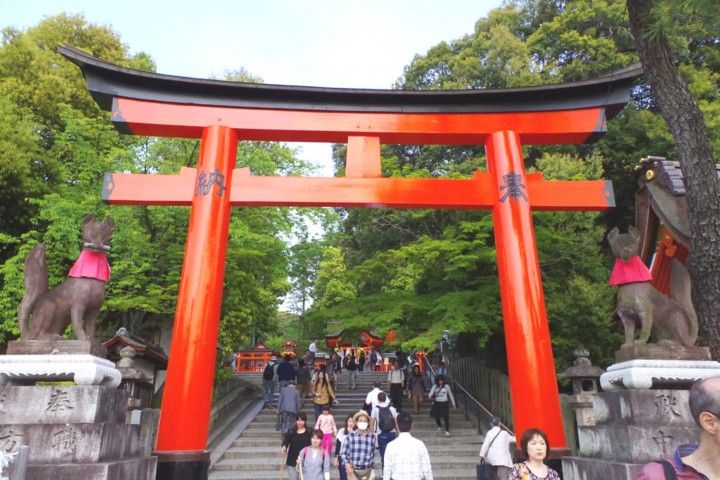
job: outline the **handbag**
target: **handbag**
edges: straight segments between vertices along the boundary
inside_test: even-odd
[[[476,466],[476,472],[477,480],[494,480],[496,477],[496,468],[489,464],[485,463],[484,457],[480,457],[480,464]],[[495,441],[501,432],[502,431],[498,431],[491,441],[488,447],[488,452]]]
[[[496,474],[495,469],[492,465],[485,463],[484,458],[481,457],[480,464],[476,465],[476,476],[477,480],[496,480]]]

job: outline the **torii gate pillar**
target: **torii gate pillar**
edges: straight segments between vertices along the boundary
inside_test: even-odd
[[[174,326],[164,395],[160,419],[157,448],[158,462],[157,478],[165,480],[180,480],[208,478],[209,454],[206,450],[214,380],[216,358],[230,215],[230,188],[236,157],[237,137],[234,130],[220,125],[208,126],[203,131],[194,192],[192,202]]]
[[[565,446],[565,438],[559,401],[547,401],[558,398],[558,394],[551,343],[530,206],[527,191],[527,182],[522,154],[522,146],[518,134],[512,131],[500,131],[490,135],[486,143],[487,163],[496,199],[492,212],[493,216],[499,278],[510,384],[513,416],[519,434],[526,428],[532,427],[539,428],[547,433],[551,446]],[[520,394],[525,391],[533,394]]]

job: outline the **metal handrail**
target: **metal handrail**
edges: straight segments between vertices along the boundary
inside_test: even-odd
[[[490,411],[464,387],[460,383],[456,381],[454,377],[450,377],[451,381],[456,388],[460,390],[481,409],[484,414],[490,418],[497,418],[497,416]],[[514,437],[515,433],[507,426],[498,419],[498,426],[505,430]],[[434,378],[436,375],[435,371],[427,358],[428,357],[423,357],[426,363]]]

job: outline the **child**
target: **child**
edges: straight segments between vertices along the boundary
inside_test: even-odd
[[[301,477],[305,480],[330,480],[330,451],[320,447],[324,437],[323,431],[318,430],[314,430],[311,437],[311,446],[303,448],[300,453],[297,460],[297,467],[301,472]]]
[[[315,430],[321,430],[323,434],[322,441],[322,446],[323,450],[330,452],[332,451],[333,443],[333,439],[337,431],[336,425],[333,417],[330,413],[329,403],[322,406],[322,414],[318,416],[315,426]]]

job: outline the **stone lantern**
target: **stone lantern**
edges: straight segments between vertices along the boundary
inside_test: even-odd
[[[589,359],[589,351],[583,347],[579,347],[573,353],[575,360],[573,366],[558,374],[558,378],[571,379],[573,390],[573,394],[568,405],[574,410],[578,426],[588,426],[595,425],[595,416],[593,412],[593,395],[598,392],[598,383],[600,376],[604,373],[604,369],[592,365]]]
[[[573,366],[558,375],[558,378],[567,378],[572,381],[573,391],[573,395],[593,394],[598,392],[598,382],[599,378],[605,371],[601,368],[592,365],[589,359],[589,351],[583,347],[579,347],[573,353],[575,359]]]

